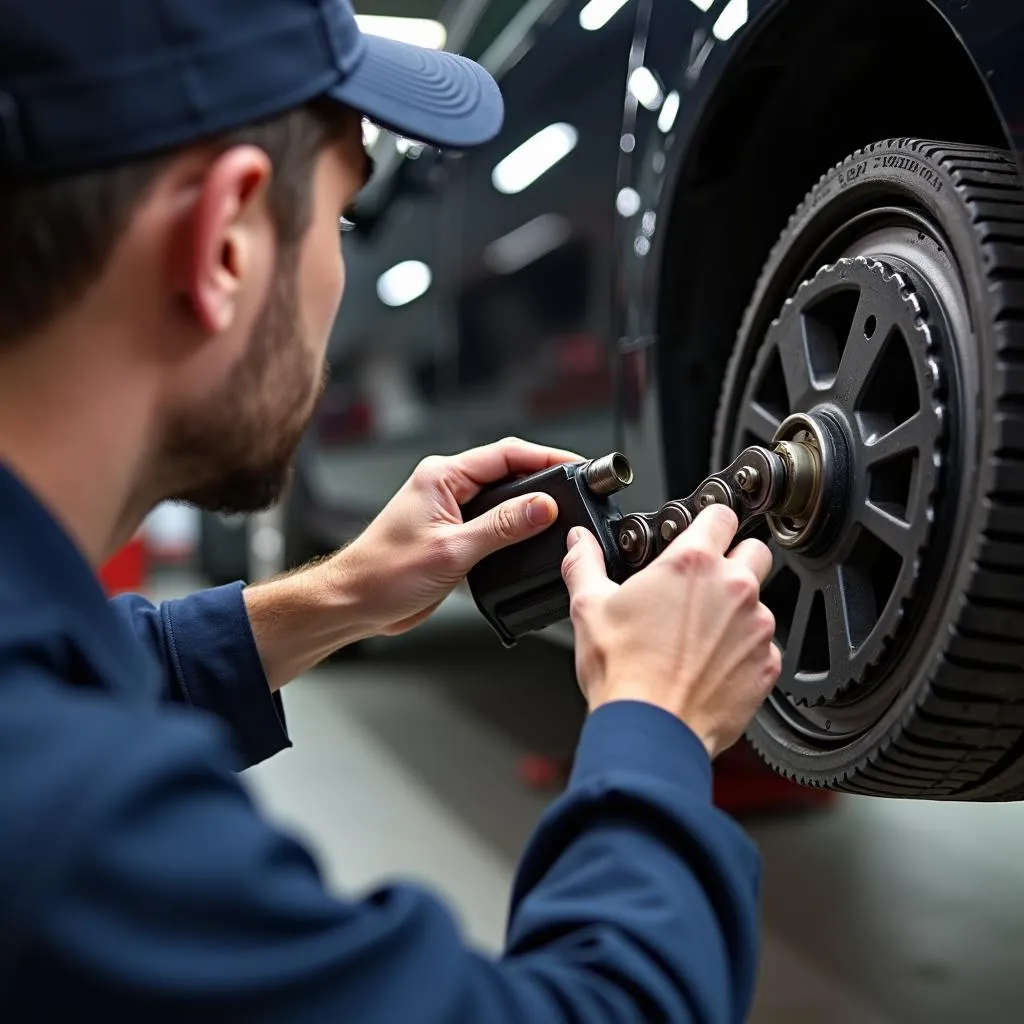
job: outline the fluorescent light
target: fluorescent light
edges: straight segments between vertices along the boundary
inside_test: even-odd
[[[410,303],[421,296],[429,289],[432,279],[431,271],[424,262],[413,260],[408,260],[393,266],[379,277],[377,284],[377,295],[385,305],[396,307]]]
[[[692,3],[702,11],[705,12],[709,11],[716,1],[717,0],[691,0]]]
[[[636,214],[640,207],[641,203],[641,198],[637,190],[630,187],[623,187],[618,193],[616,197],[616,208],[618,213],[623,217],[628,218]]]
[[[564,216],[548,213],[536,217],[490,243],[484,251],[483,258],[486,265],[495,272],[506,274],[514,273],[564,244],[571,236],[571,226]]]
[[[747,0],[730,0],[713,25],[712,34],[720,41],[727,41],[748,21],[748,5]]]
[[[368,34],[381,36],[431,49],[442,50],[447,39],[446,29],[439,21],[429,19],[357,14],[356,21],[362,31]]]
[[[578,131],[567,123],[555,123],[548,126],[524,142],[496,165],[492,172],[492,183],[497,191],[508,194],[521,192],[567,155],[575,148],[578,138]]]
[[[630,74],[628,82],[628,90],[644,107],[650,110],[655,110],[660,106],[664,97],[656,78],[650,70],[643,66],[639,66]]]
[[[590,0],[579,13],[579,24],[584,30],[594,31],[603,27],[625,4],[628,0]]]
[[[680,94],[675,89],[666,96],[657,120],[657,127],[662,133],[666,133],[671,130],[678,113],[680,105]]]

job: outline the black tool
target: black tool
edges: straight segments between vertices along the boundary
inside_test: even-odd
[[[560,511],[555,523],[540,535],[502,550],[482,560],[469,574],[468,582],[476,604],[506,647],[512,647],[521,636],[544,628],[569,617],[569,595],[560,573],[569,530],[580,525],[592,531],[603,548],[609,578],[621,583],[648,564],[692,522],[702,509],[714,503],[730,505],[741,522],[737,537],[759,516],[768,516],[783,529],[800,528],[811,522],[821,501],[821,457],[812,439],[778,443],[773,450],[754,445],[746,449],[725,469],[706,478],[689,497],[667,502],[656,512],[622,514],[615,496],[634,480],[628,458],[617,452],[599,459],[557,466],[523,478],[508,480],[485,490],[461,508],[464,520],[473,519],[512,497],[543,491],[554,498]]]

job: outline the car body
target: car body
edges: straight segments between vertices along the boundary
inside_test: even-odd
[[[1024,78],[1014,60],[1024,45],[1024,6],[992,0],[657,0],[495,0],[465,3],[450,19],[449,46],[479,60],[498,77],[506,102],[506,124],[495,142],[468,154],[434,153],[381,134],[373,149],[383,169],[367,189],[356,226],[343,234],[349,284],[331,340],[332,383],[300,454],[294,500],[285,513],[295,556],[336,545],[381,507],[423,455],[453,452],[512,433],[595,457],[617,448],[629,454],[637,480],[620,498],[624,510],[651,510],[670,497],[689,493],[711,467],[729,362],[764,265],[806,194],[828,206],[829,169],[877,140],[932,139],[1011,152],[1019,159],[1024,139]],[[1017,760],[1012,736],[1002,758],[951,788],[927,783],[929,754],[920,750],[901,754],[904,780],[888,778],[880,792],[975,799],[1024,792],[1024,769],[986,791],[994,772]],[[872,793],[873,757],[886,743],[874,736],[853,775],[836,763],[819,775],[801,760],[768,759],[802,781]],[[1024,681],[1024,663],[1005,635],[1017,626],[1004,615],[997,630],[1001,657],[985,646],[980,662]],[[997,701],[1014,729],[1024,726],[1014,689]],[[874,162],[916,167],[915,158],[893,153]],[[950,726],[949,743],[975,744]]]

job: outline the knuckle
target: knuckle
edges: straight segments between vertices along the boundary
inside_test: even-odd
[[[593,593],[585,591],[579,591],[572,595],[570,601],[570,620],[575,623],[585,620],[592,612],[595,602]]]
[[[501,506],[495,512],[493,523],[495,532],[497,536],[503,539],[510,539],[517,536],[517,518],[514,510],[506,506]]]
[[[763,643],[770,643],[775,634],[776,626],[776,622],[774,614],[763,604],[759,604],[755,614],[755,628],[759,641]],[[772,645],[775,650],[777,649]]]
[[[746,568],[740,568],[729,580],[729,588],[732,595],[743,607],[750,606],[758,602],[760,590],[758,581],[753,572]]]
[[[713,554],[705,548],[694,545],[677,544],[673,553],[672,562],[679,571],[685,574],[702,574],[709,571],[713,562]]]
[[[414,475],[417,479],[425,481],[432,481],[440,477],[446,465],[446,458],[436,455],[431,455],[423,458],[417,465],[414,471]]]

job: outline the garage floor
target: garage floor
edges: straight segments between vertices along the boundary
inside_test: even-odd
[[[307,839],[336,890],[353,894],[389,876],[413,877],[445,896],[459,910],[468,936],[486,948],[501,948],[507,896],[516,858],[547,798],[522,788],[516,777],[516,758],[525,751],[570,752],[582,708],[571,679],[571,656],[538,640],[504,652],[466,603],[452,601],[414,635],[369,644],[359,659],[331,664],[286,689],[285,700],[294,747],[246,774],[265,811]],[[1024,805],[958,806],[845,798],[833,808],[798,817],[749,824],[765,858],[763,963],[754,1024],[1009,1024],[1023,1020],[1020,971],[1024,960]],[[176,580],[157,589],[158,596],[188,589],[189,580]]]

